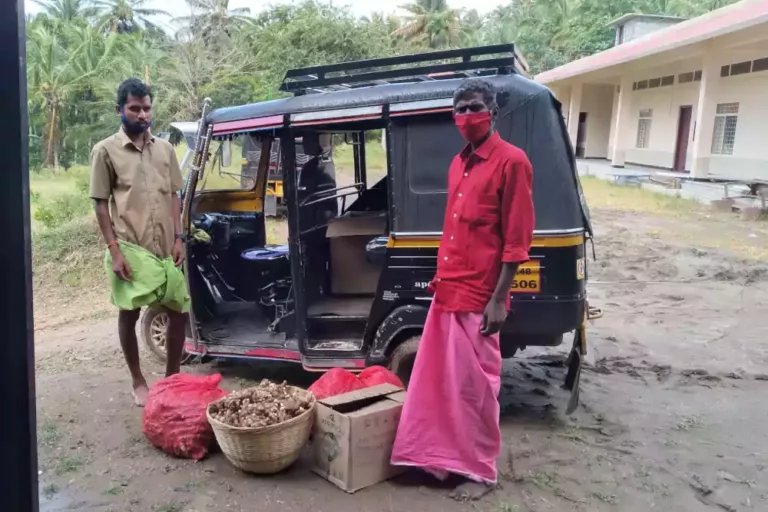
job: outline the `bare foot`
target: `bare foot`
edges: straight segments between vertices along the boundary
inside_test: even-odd
[[[463,502],[479,500],[491,492],[496,488],[496,484],[480,483],[472,481],[467,481],[454,489],[450,495],[454,500]]]
[[[146,383],[139,383],[134,385],[132,394],[134,399],[135,405],[139,407],[143,407],[145,406],[149,390]]]

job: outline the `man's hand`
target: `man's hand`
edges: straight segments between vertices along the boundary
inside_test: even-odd
[[[172,256],[175,266],[181,266],[185,259],[184,246],[182,240],[176,238],[172,251]]]
[[[122,281],[130,281],[132,278],[132,271],[129,264],[118,248],[114,248],[111,252],[112,260],[112,269],[116,276]]]
[[[507,315],[506,307],[504,302],[493,299],[487,305],[483,315],[483,321],[480,332],[484,336],[490,336],[499,332],[502,327]]]

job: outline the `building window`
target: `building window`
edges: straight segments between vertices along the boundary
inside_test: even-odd
[[[717,104],[711,153],[719,155],[732,155],[734,147],[739,105],[738,103]]]
[[[674,75],[670,75],[661,78],[661,86],[670,86],[674,85]]]
[[[638,127],[636,143],[636,148],[648,148],[649,144],[653,109],[642,109],[639,114]]]
[[[761,59],[755,60],[753,61],[752,72],[754,73],[768,70],[768,58],[763,58]]]
[[[683,73],[678,76],[678,82],[681,84],[694,82],[694,72],[686,72],[688,73]]]
[[[752,61],[747,61],[745,62],[738,63],[730,65],[730,76],[735,76],[737,75],[750,73],[751,71]]]

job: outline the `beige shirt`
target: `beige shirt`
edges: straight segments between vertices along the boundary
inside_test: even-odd
[[[96,144],[91,154],[90,198],[110,201],[110,211],[113,228],[118,239],[138,245],[163,258],[170,256],[175,240],[175,230],[172,206],[173,195],[183,187],[183,180],[175,152],[171,144],[148,133],[143,150],[138,149],[122,129],[119,132]]]

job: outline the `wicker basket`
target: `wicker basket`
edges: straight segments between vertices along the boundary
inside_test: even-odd
[[[210,404],[207,413],[207,418],[213,429],[217,441],[227,459],[236,467],[244,471],[257,474],[273,474],[288,468],[299,458],[302,448],[306,445],[312,428],[316,403],[313,396],[311,408],[301,415],[281,423],[264,427],[234,427],[223,423],[213,418],[210,413]],[[299,388],[293,388],[302,392],[309,393]]]

